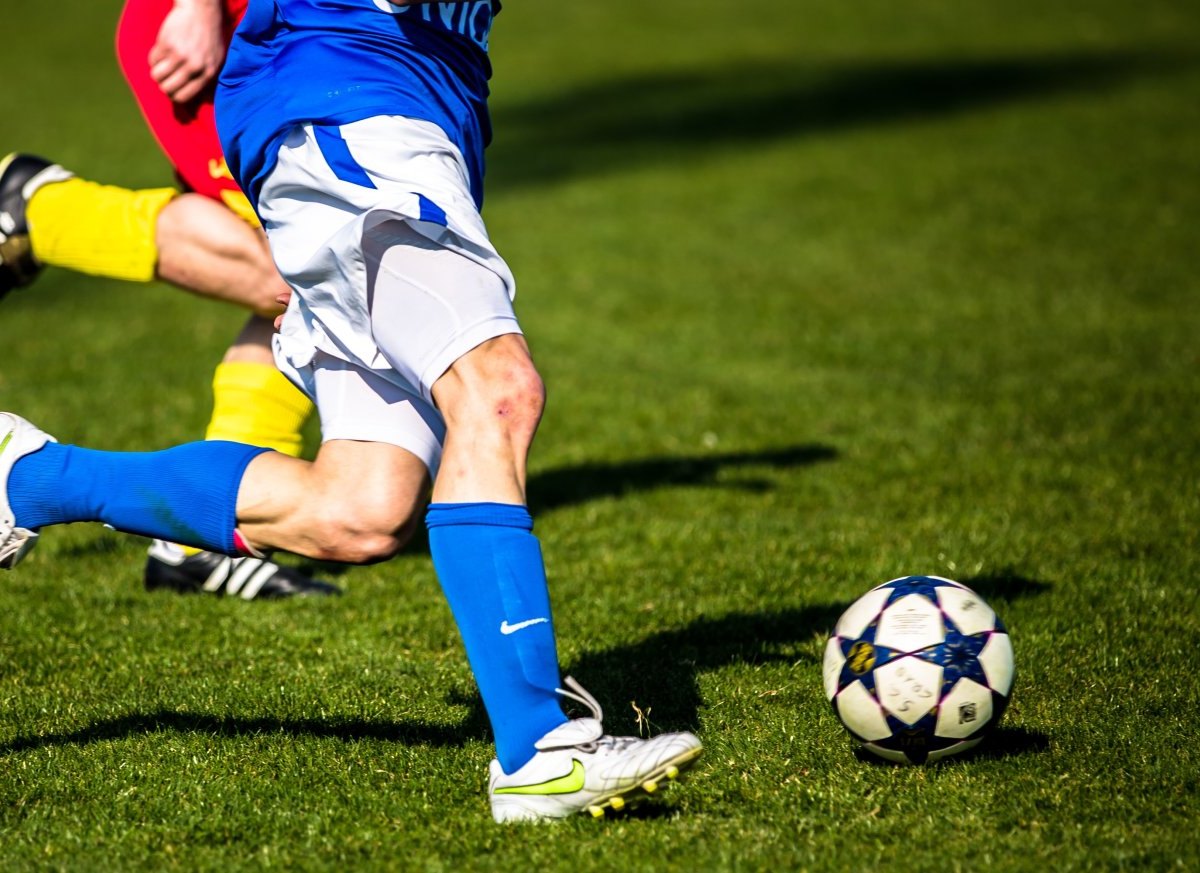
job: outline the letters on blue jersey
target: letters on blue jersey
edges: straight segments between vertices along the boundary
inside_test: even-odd
[[[413,14],[432,26],[439,26],[443,29],[468,39],[484,51],[488,51],[488,38],[494,13],[491,0],[478,0],[474,2],[452,2],[411,5],[398,5],[387,0],[373,0],[375,6],[382,11],[395,15]],[[498,12],[498,2],[495,6]]]
[[[220,79],[216,102],[218,129],[230,170],[254,204],[262,183],[272,169],[282,140],[295,125],[307,122],[330,125],[345,124],[375,115],[403,115],[439,125],[465,158],[476,203],[482,203],[483,152],[491,133],[486,103],[491,69],[487,51],[492,22],[501,7],[498,0],[397,5],[387,0],[250,0],[246,15],[235,34]]]

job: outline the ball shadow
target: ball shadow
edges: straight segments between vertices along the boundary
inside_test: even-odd
[[[854,756],[861,763],[888,769],[911,767],[942,767],[987,760],[1000,760],[1020,756],[1045,753],[1050,747],[1050,739],[1047,734],[1019,726],[999,726],[986,735],[979,745],[965,752],[922,764],[903,764],[886,760],[860,747],[854,748]]]

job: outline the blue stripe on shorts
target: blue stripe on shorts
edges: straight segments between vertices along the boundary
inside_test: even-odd
[[[317,144],[329,167],[340,180],[375,190],[376,185],[350,153],[348,146],[337,128],[313,125],[313,130]]]
[[[445,211],[435,203],[419,193],[417,195],[420,211],[419,214],[419,220],[438,224],[444,227],[448,225],[448,220]]]

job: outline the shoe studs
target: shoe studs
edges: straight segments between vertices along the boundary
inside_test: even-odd
[[[637,803],[639,797],[636,791],[626,795],[617,795],[610,798],[602,804],[586,806],[586,811],[594,818],[603,818],[608,810],[619,812]],[[658,779],[649,779],[642,782],[639,787],[645,795],[652,795],[659,791],[661,778],[669,782],[676,780],[680,773],[679,767],[671,764]]]

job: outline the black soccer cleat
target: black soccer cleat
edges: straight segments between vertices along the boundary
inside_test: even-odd
[[[144,580],[146,590],[168,589],[181,593],[205,593],[238,597],[244,600],[339,595],[343,592],[336,586],[313,579],[298,570],[280,565],[268,559],[249,557],[234,558],[206,551],[188,555],[176,545],[156,540],[149,551]]]
[[[0,299],[11,290],[32,283],[43,267],[34,257],[26,215],[26,203],[41,186],[70,178],[73,174],[58,165],[36,156],[12,152],[0,160]]]

